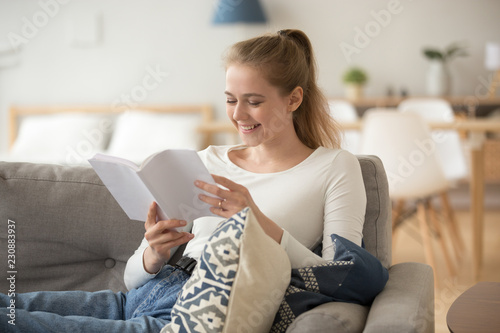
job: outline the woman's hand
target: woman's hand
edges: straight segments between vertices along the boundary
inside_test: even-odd
[[[240,211],[246,207],[249,207],[253,210],[258,210],[248,190],[243,186],[233,182],[227,178],[215,175],[212,176],[216,183],[221,185],[227,189],[226,190],[216,185],[210,184],[200,181],[195,182],[195,185],[201,189],[215,196],[215,197],[202,194],[199,195],[200,200],[212,206],[210,208],[211,212],[222,217],[228,218]]]
[[[214,196],[202,194],[199,195],[200,200],[212,206],[210,208],[211,212],[222,217],[228,218],[249,206],[261,226],[267,234],[280,243],[283,232],[282,228],[277,225],[263,214],[254,202],[247,188],[228,179],[222,176],[212,175],[216,183],[223,186],[224,188],[211,184],[206,183],[202,181],[196,181],[194,185]]]
[[[170,257],[170,250],[175,247],[185,243],[192,239],[195,235],[185,232],[177,232],[174,228],[182,227],[186,225],[186,221],[180,220],[162,220],[157,222],[157,205],[154,201],[149,208],[147,219],[145,223],[145,237],[149,244],[149,247],[145,250],[143,260],[144,268],[148,273],[153,274],[159,271],[164,264]]]

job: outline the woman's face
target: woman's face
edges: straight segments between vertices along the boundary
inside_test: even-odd
[[[227,68],[226,75],[226,111],[229,118],[237,128],[243,142],[246,146],[253,147],[264,144],[279,144],[285,141],[288,134],[294,130],[292,116],[292,112],[294,108],[290,106],[290,96],[282,96],[278,88],[273,86],[261,75],[259,71],[249,66],[241,65],[231,65]]]

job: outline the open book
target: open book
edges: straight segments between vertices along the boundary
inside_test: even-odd
[[[131,220],[146,221],[150,205],[154,200],[158,205],[158,216],[160,220],[173,219],[181,219],[187,221],[187,226],[182,229],[186,230],[190,229],[192,220],[204,216],[215,216],[209,211],[210,206],[199,199],[198,195],[203,191],[194,185],[194,180],[201,180],[210,183],[215,184],[214,180],[196,152],[192,150],[163,150],[151,156],[139,166],[132,162],[122,158],[97,153],[89,162],[110,192]]]

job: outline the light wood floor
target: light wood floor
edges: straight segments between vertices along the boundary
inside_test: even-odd
[[[477,282],[482,281],[489,281],[500,282],[500,209],[490,209],[485,212],[484,229],[484,250],[483,264],[480,274],[479,280],[475,281],[472,274],[471,246],[472,242],[471,236],[470,215],[468,210],[455,210],[456,217],[463,238],[466,244],[466,253],[457,266],[457,275],[453,277],[448,275],[444,265],[444,261],[439,251],[437,243],[433,244],[437,259],[438,268],[437,277],[435,271],[435,278],[439,279],[439,287],[435,287],[435,311],[436,333],[449,332],[446,323],[446,315],[453,301],[466,290],[471,287]],[[425,263],[424,252],[418,229],[418,223],[415,218],[409,218],[398,230],[393,256],[393,263],[412,261]]]

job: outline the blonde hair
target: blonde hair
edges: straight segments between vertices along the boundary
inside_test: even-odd
[[[303,100],[298,109],[293,112],[293,121],[295,130],[300,140],[307,146],[314,149],[321,146],[339,149],[341,132],[339,126],[330,115],[328,103],[326,98],[317,85],[316,66],[311,43],[305,33],[299,30],[281,30],[274,34],[264,35],[236,43],[229,49],[225,56],[226,69],[232,64],[248,65],[260,70],[270,84],[278,88],[284,96],[291,93],[299,85],[303,90]]]

